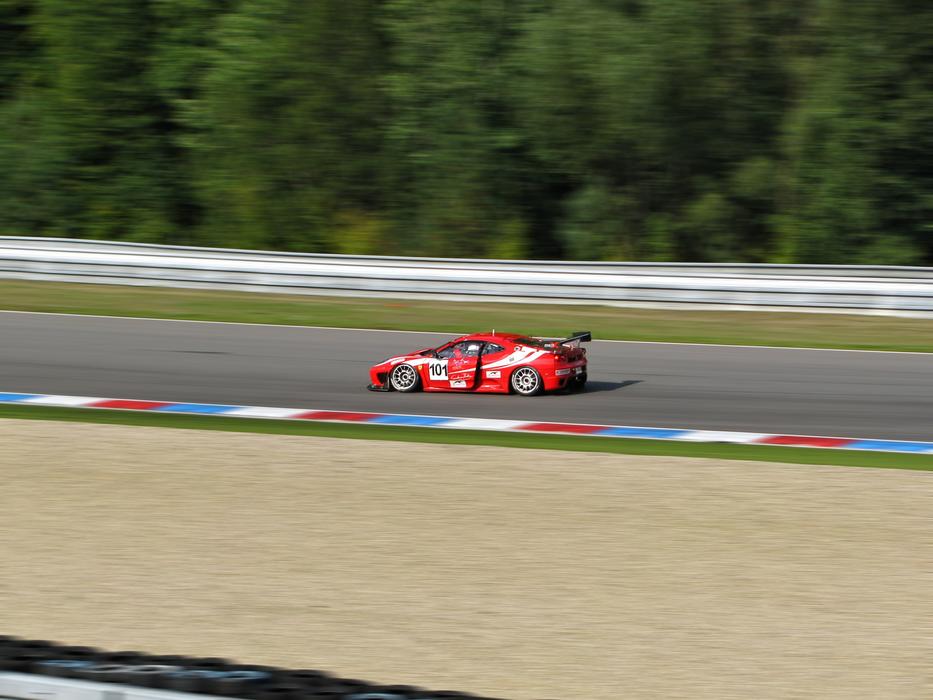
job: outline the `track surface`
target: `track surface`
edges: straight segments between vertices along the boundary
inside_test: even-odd
[[[446,341],[450,335],[200,323],[0,312],[0,391],[9,391],[179,401],[572,422],[922,440],[933,439],[933,355],[602,342],[590,344],[590,386],[584,394],[526,397],[486,395],[372,393],[365,391],[368,366],[389,356]]]

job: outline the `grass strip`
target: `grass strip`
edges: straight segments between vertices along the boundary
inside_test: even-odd
[[[551,435],[428,428],[238,418],[93,409],[67,408],[0,404],[0,418],[27,419],[221,431],[445,444],[477,445],[639,455],[694,457],[720,459],[933,471],[933,455],[864,452],[829,449],[719,443],[683,443],[670,441],[564,435]]]
[[[930,320],[881,316],[771,312],[639,309],[593,306],[402,300],[271,294],[7,280],[0,282],[0,310],[141,317],[249,323],[440,332],[455,334],[491,329],[537,335],[558,336],[582,329],[591,330],[597,339],[714,344],[933,352],[933,324]]]

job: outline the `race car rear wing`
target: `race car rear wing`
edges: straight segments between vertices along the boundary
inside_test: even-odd
[[[572,343],[589,342],[593,339],[590,331],[577,331],[569,337],[560,341],[559,344],[563,345]]]
[[[592,338],[590,331],[579,331],[566,338],[556,338],[534,337],[538,340],[557,345],[555,346],[567,345],[575,347],[579,347],[581,342],[590,342]]]

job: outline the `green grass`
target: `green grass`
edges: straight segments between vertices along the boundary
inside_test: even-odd
[[[685,311],[582,306],[367,299],[190,290],[124,286],[15,281],[0,281],[0,309],[8,310],[274,324],[441,332],[455,334],[493,328],[537,335],[560,335],[582,329],[592,330],[595,338],[670,342],[933,352],[933,324],[932,320],[874,316],[736,311]]]
[[[239,432],[451,444],[478,445],[640,455],[698,457],[719,459],[918,470],[933,471],[933,455],[860,452],[819,448],[802,448],[714,443],[681,443],[669,441],[512,433],[390,426],[288,421],[156,413],[14,405],[0,405],[0,418],[27,419]]]

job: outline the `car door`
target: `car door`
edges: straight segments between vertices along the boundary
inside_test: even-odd
[[[484,343],[480,341],[464,341],[452,346],[452,355],[448,362],[447,368],[449,388],[457,390],[469,390],[475,388],[477,384],[479,362]]]
[[[481,373],[480,384],[486,388],[500,388],[504,380],[508,382],[507,375],[504,379],[500,361],[506,358],[508,354],[508,350],[503,346],[493,342],[486,342],[481,353],[480,372]],[[487,369],[488,365],[492,365],[492,369]]]
[[[448,368],[450,360],[454,357],[454,352],[455,344],[448,344],[437,349],[433,357],[428,360],[425,367],[425,373],[424,380],[427,387],[437,389],[449,389],[450,385],[448,377]]]

